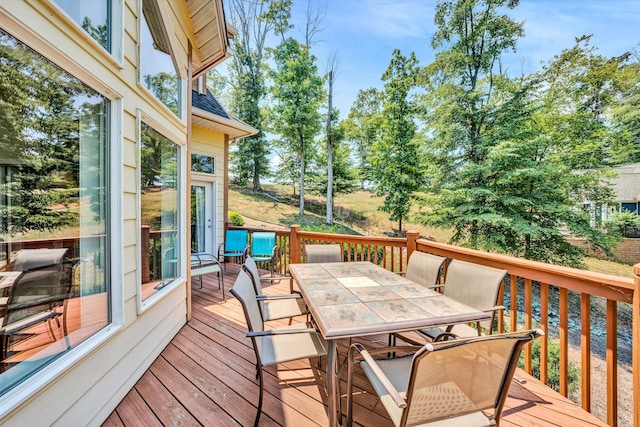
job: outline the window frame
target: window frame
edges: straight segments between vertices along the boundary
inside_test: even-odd
[[[124,60],[124,2],[119,0],[104,0],[109,3],[110,17],[110,26],[109,30],[110,44],[110,50],[108,50],[86,32],[78,22],[73,18],[54,0],[48,0],[45,4],[50,12],[60,19],[64,20],[68,27],[73,29],[77,35],[87,43],[92,43],[108,61],[122,69]]]
[[[79,365],[98,348],[108,341],[124,327],[124,291],[122,286],[113,286],[114,283],[123,283],[123,258],[122,254],[123,216],[121,197],[123,191],[122,180],[123,155],[122,150],[122,127],[124,112],[122,97],[82,66],[74,62],[68,57],[61,57],[58,48],[31,28],[0,9],[0,28],[24,44],[50,62],[74,77],[109,101],[109,113],[110,121],[108,128],[110,133],[105,152],[107,159],[105,169],[109,189],[106,201],[109,207],[109,216],[107,220],[107,243],[106,248],[110,253],[105,267],[111,271],[107,285],[108,290],[107,325],[83,341],[68,352],[34,373],[0,398],[0,418],[23,405],[61,376]],[[106,56],[106,50],[91,38]],[[82,33],[87,34],[80,27],[74,24]],[[59,11],[57,4],[52,10]],[[52,6],[47,1],[46,6]]]
[[[163,22],[164,36],[167,40],[168,47],[170,51],[168,54],[173,64],[175,74],[178,81],[178,112],[175,113],[166,105],[150,90],[144,85],[141,65],[143,60],[142,43],[143,3],[146,0],[138,0],[137,39],[137,83],[139,88],[148,94],[148,96],[154,104],[168,112],[179,123],[186,126],[188,113],[187,98],[188,85],[187,76],[181,68],[176,60],[174,41],[172,39],[170,35],[174,31],[167,31],[167,21],[165,18],[166,11],[163,10],[163,4],[154,0],[147,0],[155,3],[156,8],[157,18]]]
[[[136,114],[137,160],[137,171],[136,196],[137,204],[136,208],[137,216],[136,221],[138,234],[137,265],[136,273],[137,277],[137,288],[136,292],[137,304],[137,314],[141,315],[166,297],[174,290],[183,286],[186,282],[187,273],[186,269],[187,261],[184,256],[187,250],[185,218],[187,214],[187,196],[183,187],[187,181],[186,148],[186,138],[173,133],[150,115],[138,109]],[[142,222],[141,213],[142,203],[141,166],[142,126],[143,122],[170,140],[176,145],[178,157],[177,161],[178,169],[176,187],[178,191],[177,204],[177,230],[179,261],[176,279],[165,286],[161,290],[142,301],[142,279],[141,232]]]

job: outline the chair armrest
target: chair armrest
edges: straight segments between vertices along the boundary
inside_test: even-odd
[[[350,351],[357,350],[365,361],[369,366],[372,372],[380,382],[381,384],[389,394],[399,408],[406,408],[407,404],[406,402],[395,388],[391,382],[381,369],[377,363],[364,346],[358,343],[355,343],[350,346]],[[389,347],[384,350],[391,352],[392,347]],[[384,349],[378,349],[375,351],[382,350]]]
[[[288,299],[301,299],[302,297],[301,295],[297,294],[281,294],[279,295],[260,295],[256,296],[256,300],[259,301],[279,300]]]
[[[435,284],[433,285],[427,285],[426,287],[430,289],[443,288],[445,287],[445,284]]]
[[[314,328],[306,328],[302,329],[275,329],[262,331],[252,332],[248,332],[245,337],[255,337],[272,336],[279,335],[300,334],[317,333],[317,330]]]
[[[485,309],[481,310],[485,312],[490,312],[500,310],[505,310],[505,307],[502,305],[498,305],[500,306],[494,306],[490,308]]]

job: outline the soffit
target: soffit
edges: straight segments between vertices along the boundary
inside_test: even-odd
[[[221,0],[188,0],[187,5],[196,46],[197,57],[193,57],[193,74],[194,78],[210,69],[230,56],[228,38],[227,26],[225,22],[224,13]]]

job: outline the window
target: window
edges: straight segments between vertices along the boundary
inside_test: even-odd
[[[215,158],[209,156],[197,154],[192,154],[191,158],[192,162],[191,168],[192,172],[206,173],[208,174],[215,175]]]
[[[638,213],[638,203],[632,202],[625,202],[621,203],[621,209],[624,213],[624,211],[628,211],[634,213]]]
[[[143,265],[149,265],[142,268],[142,287],[141,300],[143,301],[161,290],[180,275],[179,254],[178,223],[179,184],[178,180],[179,166],[179,147],[170,140],[147,124],[142,123],[141,130],[141,143],[140,147],[141,169],[140,177],[141,199],[142,242],[149,242],[149,251],[143,251]]]
[[[181,117],[182,105],[182,83],[177,74],[171,55],[169,40],[159,11],[154,1],[144,0],[140,28],[140,76],[141,84],[146,88],[159,100],[173,112],[176,116]]]
[[[108,51],[111,52],[111,0],[55,0],[56,3],[88,33],[93,38]]]
[[[108,151],[110,102],[78,79],[53,64],[4,31],[0,30],[0,153],[0,296],[1,338],[0,356],[4,370],[0,371],[0,394],[4,394],[39,370],[106,326],[110,322],[109,299],[109,260]]]

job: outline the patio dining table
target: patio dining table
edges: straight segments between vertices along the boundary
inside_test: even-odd
[[[453,299],[370,262],[290,264],[290,271],[299,288],[319,331],[328,343],[327,372],[327,385],[329,425],[333,427],[339,425],[338,402],[339,396],[337,339],[407,331],[437,326],[489,320],[491,315],[458,302]]]

